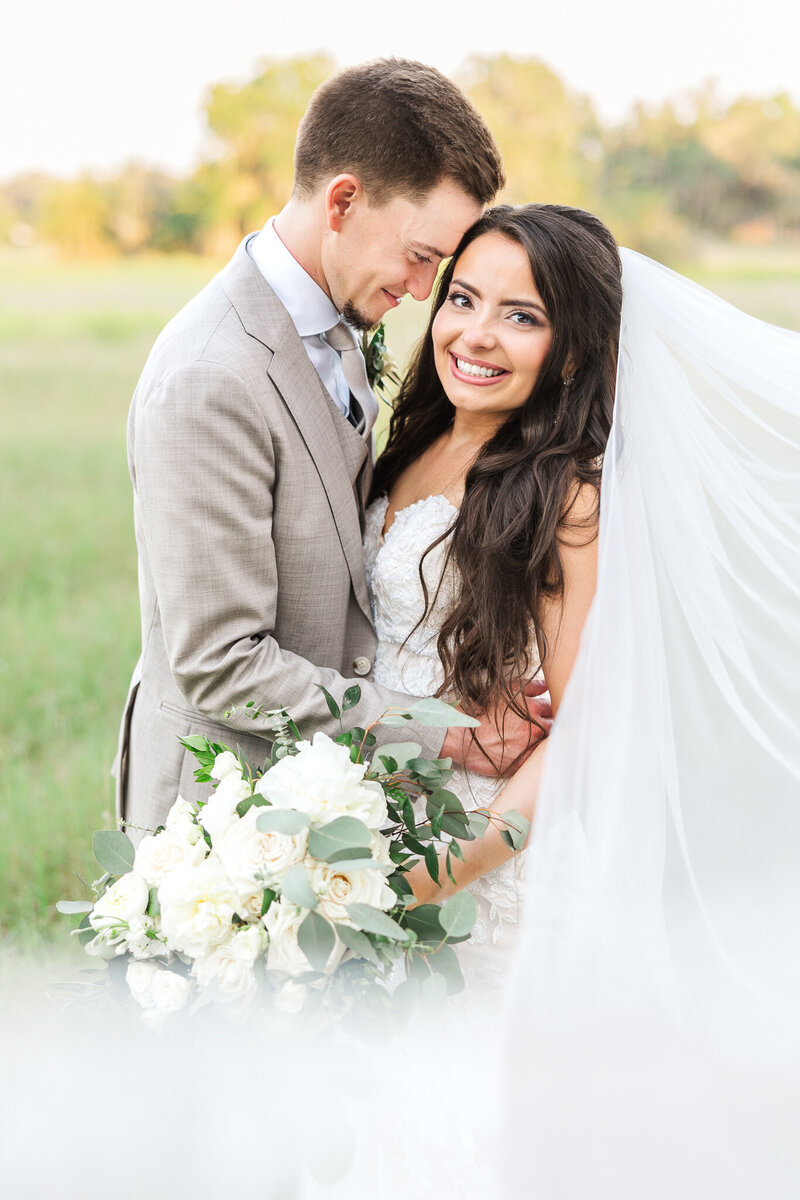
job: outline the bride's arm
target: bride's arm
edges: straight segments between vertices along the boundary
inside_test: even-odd
[[[543,602],[539,616],[547,650],[543,663],[543,671],[556,715],[577,655],[582,632],[596,588],[597,562],[598,497],[594,487],[585,484],[577,493],[559,533],[560,551],[564,587],[560,598]],[[440,854],[439,887],[431,879],[424,862],[420,862],[405,876],[413,889],[417,903],[438,902],[466,886],[510,858],[514,853],[501,838],[502,814],[514,809],[532,820],[547,749],[546,740],[533,753],[501,791],[488,810],[500,819],[492,823],[483,836],[470,842],[460,841],[464,862],[451,855],[451,868],[456,884],[448,878],[444,862],[445,854]]]

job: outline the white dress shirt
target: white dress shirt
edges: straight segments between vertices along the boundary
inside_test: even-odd
[[[350,411],[350,391],[345,379],[340,356],[320,335],[337,324],[340,318],[333,302],[300,265],[280,239],[273,225],[274,218],[270,218],[264,227],[248,245],[250,256],[287,311],[305,347],[310,360],[327,390],[346,417]]]

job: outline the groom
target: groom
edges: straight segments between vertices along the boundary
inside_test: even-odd
[[[302,730],[338,733],[318,684],[338,698],[356,681],[361,685],[361,702],[347,714],[351,725],[368,726],[390,705],[410,701],[369,681],[376,638],[372,627],[361,546],[363,509],[371,481],[370,435],[377,407],[352,330],[370,329],[407,293],[419,301],[428,298],[438,269],[504,181],[499,153],[482,119],[461,92],[434,68],[394,58],[347,69],[316,90],[297,134],[294,189],[286,207],[259,232],[244,239],[227,267],[164,328],[149,357],[132,402],[127,433],[139,564],[143,648],[124,711],[116,769],[118,813],[135,826],[155,828],[178,795],[195,801],[209,792],[192,779],[196,762],[178,740],[197,733],[233,746],[254,765],[263,762],[270,746],[264,732],[247,717],[246,703],[288,710]],[[442,753],[484,772],[487,760],[461,731],[442,732],[410,724],[403,732],[433,758]],[[528,745],[530,727],[508,713],[505,725],[505,763],[513,761]],[[497,762],[504,748],[491,721],[480,730],[481,742]]]

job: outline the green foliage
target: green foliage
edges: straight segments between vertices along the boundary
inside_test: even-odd
[[[267,811],[260,813],[256,820],[256,827],[261,832],[273,832],[292,836],[300,832],[310,824],[308,815],[297,810],[289,809],[285,810],[273,807],[269,807]]]
[[[311,911],[300,925],[298,931],[298,943],[312,967],[315,971],[323,971],[327,963],[335,943],[335,933],[330,923],[318,913]]]
[[[312,829],[309,835],[308,846],[309,851],[315,858],[332,863],[338,860],[369,857],[362,852],[371,845],[371,831],[361,820],[347,816],[340,816],[320,827]]]
[[[93,851],[97,860],[104,870],[112,876],[120,876],[131,870],[134,862],[135,852],[133,845],[127,834],[119,830],[101,830],[95,832],[93,836]]]

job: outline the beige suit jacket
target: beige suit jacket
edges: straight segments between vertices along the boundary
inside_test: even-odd
[[[165,327],[151,352],[133,398],[128,425],[128,455],[133,484],[142,626],[142,650],[123,715],[116,769],[118,814],[136,826],[155,829],[179,794],[192,801],[207,797],[211,788],[194,782],[195,761],[178,739],[198,732],[237,748],[254,766],[262,764],[270,748],[265,732],[245,714],[248,700],[270,709],[286,707],[303,732],[339,732],[316,685],[322,684],[338,699],[354,681],[362,686],[362,702],[347,714],[348,725],[368,726],[387,706],[409,700],[374,685],[369,678],[375,647],[362,553],[363,507],[373,473],[367,444],[342,415],[320,381],[289,316],[247,254],[245,239],[226,268]],[[434,757],[442,745],[443,731],[410,724],[403,733]]]

